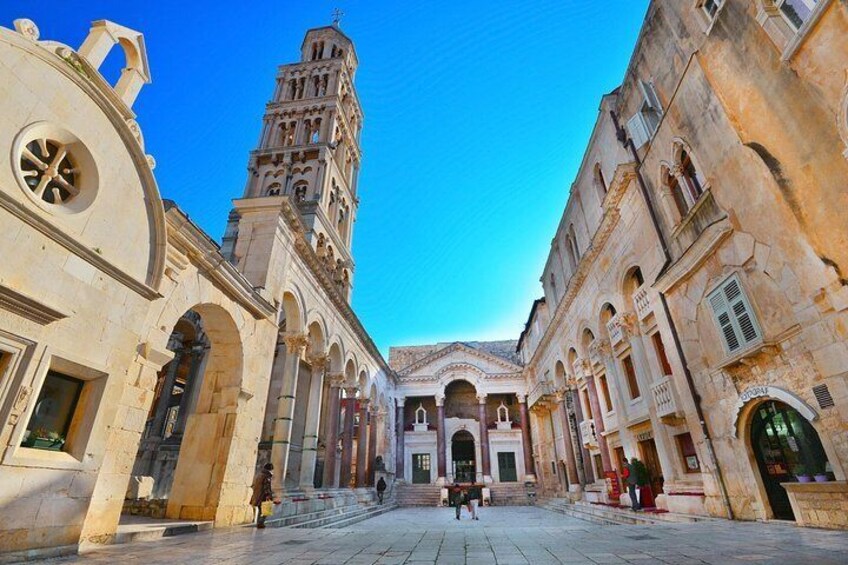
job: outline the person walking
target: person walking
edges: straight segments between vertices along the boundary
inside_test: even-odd
[[[273,492],[271,482],[274,468],[272,463],[268,463],[255,475],[252,486],[252,495],[250,503],[257,509],[257,518],[256,527],[262,529],[266,527],[265,524],[266,517],[262,513],[262,502],[273,501]]]
[[[476,486],[472,486],[469,492],[469,510],[471,514],[473,520],[479,520],[477,510],[480,504],[482,496],[482,491],[481,487]]]
[[[379,481],[377,483],[376,488],[378,500],[379,504],[383,504],[384,493],[387,487],[384,477],[380,477]]]
[[[463,502],[463,492],[456,482],[451,490],[451,500],[452,504],[455,508],[455,519],[460,521],[461,509]]]
[[[638,482],[638,472],[635,466],[625,458],[623,460],[624,469],[623,467],[622,478],[626,481],[631,502],[631,507],[633,511],[637,511],[641,510],[641,506],[638,501],[636,489]]]

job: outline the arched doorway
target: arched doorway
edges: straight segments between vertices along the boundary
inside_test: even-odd
[[[787,492],[779,483],[796,481],[798,475],[811,475],[825,472],[827,464],[827,457],[817,432],[809,422],[796,410],[783,402],[769,400],[757,406],[753,412],[751,424],[751,445],[774,518],[790,520],[795,520]]]
[[[471,433],[466,430],[460,430],[455,433],[452,438],[452,465],[454,480],[456,482],[471,483],[475,482],[476,474],[476,467],[475,446],[474,439]]]

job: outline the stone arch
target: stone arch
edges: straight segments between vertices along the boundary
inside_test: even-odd
[[[369,381],[368,372],[366,367],[360,367],[358,373],[357,383],[357,387],[359,390],[360,398],[368,398],[366,394],[368,390]]]
[[[314,320],[307,326],[308,346],[309,355],[320,355],[326,352],[326,347],[325,332],[321,324],[318,320]]]
[[[644,273],[640,265],[636,263],[624,270],[621,278],[620,289],[621,295],[624,299],[626,309],[632,309],[634,295],[638,289],[644,285],[646,280]]]
[[[345,378],[345,384],[348,386],[354,386],[356,382],[356,365],[355,360],[351,357],[346,361],[345,366],[344,372]]]
[[[328,342],[327,338],[328,334],[327,325],[326,321],[323,315],[316,309],[311,309],[307,314],[306,318],[309,320],[309,326],[316,325],[321,333],[322,338],[325,344]]]
[[[740,395],[734,408],[732,419],[733,435],[737,438],[744,437],[741,432],[747,432],[749,416],[758,405],[768,400],[778,400],[790,406],[796,410],[805,418],[812,423],[818,419],[818,413],[798,396],[781,388],[770,386],[757,386],[749,388]]]
[[[344,355],[340,343],[334,339],[332,340],[328,350],[328,372],[332,374],[338,374],[343,372],[343,363]]]
[[[558,359],[555,364],[554,373],[554,382],[557,389],[564,389],[567,385],[568,375],[563,361]]]
[[[303,299],[301,294],[296,288],[283,293],[282,306],[281,310],[282,318],[280,321],[281,328],[284,324],[285,331],[293,332],[297,332],[302,330],[304,326],[305,312]]]
[[[476,366],[466,363],[453,363],[439,370],[436,374],[438,381],[438,395],[444,396],[446,387],[452,382],[460,380],[467,381],[478,391],[480,390],[480,383],[486,374]]]
[[[151,82],[150,70],[147,58],[143,35],[138,32],[107,20],[100,20],[92,23],[89,34],[78,52],[97,71],[115,45],[119,45],[124,53],[126,64],[116,85],[112,85],[115,92],[127,106],[131,108],[143,85]]]
[[[592,342],[597,338],[597,334],[588,326],[584,327],[580,334],[580,345],[582,357],[585,359],[589,359],[589,348]]]

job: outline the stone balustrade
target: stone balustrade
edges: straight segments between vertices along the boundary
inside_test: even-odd
[[[639,321],[644,321],[652,311],[652,303],[648,285],[643,285],[634,292],[633,299],[634,307]]]
[[[535,385],[528,394],[527,400],[528,406],[533,407],[538,402],[554,394],[552,384],[548,381],[539,381]]]
[[[626,337],[626,330],[624,320],[624,314],[618,313],[610,319],[610,320],[607,324],[607,328],[609,335],[611,345],[614,347],[623,341]]]
[[[674,386],[669,376],[665,376],[659,381],[651,385],[652,394],[657,411],[657,416],[661,418],[668,417],[672,417],[677,415],[678,410]]]
[[[582,441],[585,446],[592,446],[597,445],[597,438],[593,419],[588,419],[580,422],[580,429]]]

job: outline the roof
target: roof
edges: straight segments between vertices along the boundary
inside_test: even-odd
[[[517,340],[500,340],[498,341],[474,341],[462,342],[458,341],[424,345],[390,347],[388,363],[393,370],[399,371],[454,345],[461,345],[504,360],[515,365],[520,365],[520,359],[516,350]]]

